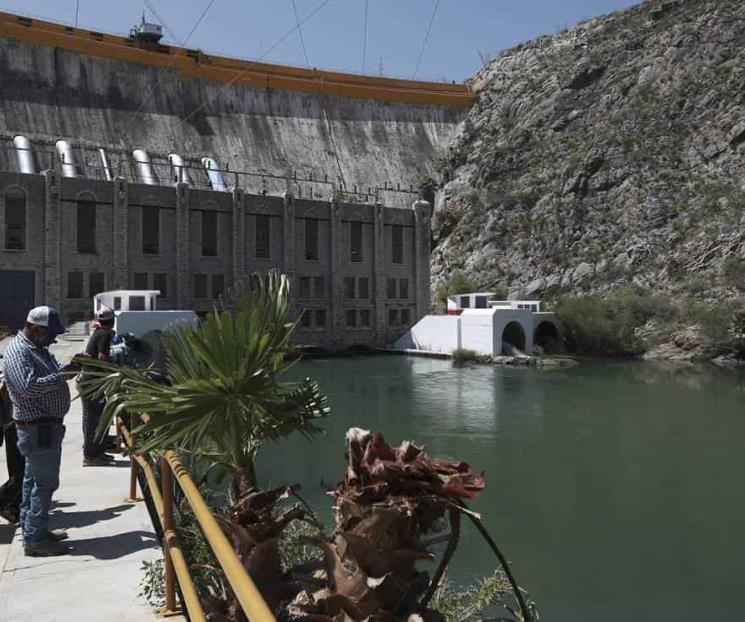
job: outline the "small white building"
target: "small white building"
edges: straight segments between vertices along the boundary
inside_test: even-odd
[[[394,348],[420,350],[449,354],[459,349],[468,349],[484,355],[493,356],[507,355],[514,356],[529,355],[560,339],[561,329],[554,313],[542,312],[540,301],[530,300],[510,301],[496,300],[494,294],[485,292],[452,295],[447,301],[447,315],[427,315],[394,343]]]
[[[157,297],[161,292],[157,290],[114,290],[96,294],[93,299],[95,315],[105,306],[113,309],[115,316],[115,329],[118,334],[131,334],[137,337],[142,337],[151,332],[166,332],[181,325],[188,324],[195,327],[198,323],[198,319],[193,310],[157,310]]]

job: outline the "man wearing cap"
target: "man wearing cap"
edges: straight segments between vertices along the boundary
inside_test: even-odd
[[[26,461],[20,512],[20,522],[26,556],[49,556],[66,554],[69,550],[58,541],[66,537],[66,532],[48,529],[48,515],[53,494],[58,487],[62,444],[65,432],[63,420],[70,407],[70,394],[63,370],[48,348],[64,330],[59,314],[53,307],[41,306],[29,311],[24,330],[20,330],[7,349],[3,361],[4,377],[13,407],[13,417],[16,424],[18,449]]]
[[[105,444],[96,440],[96,432],[105,404],[103,398],[83,398],[82,403],[83,417],[82,417],[84,441],[83,454],[83,467],[104,466],[114,466],[114,458],[109,454],[105,453]],[[115,318],[113,310],[103,305],[98,311],[97,320],[98,325],[90,337],[86,347],[85,354],[90,357],[105,361],[109,359],[112,340],[114,336],[113,326]],[[85,367],[81,380],[86,382]]]

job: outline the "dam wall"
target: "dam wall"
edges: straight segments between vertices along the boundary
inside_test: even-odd
[[[16,133],[27,136],[35,146],[50,146],[62,138],[81,148],[103,148],[124,157],[137,147],[162,158],[174,151],[190,161],[212,156],[222,168],[284,176],[297,174],[325,180],[351,192],[386,186],[416,189],[421,179],[432,172],[434,160],[446,147],[464,118],[471,97],[463,85],[424,83],[323,72],[211,57],[198,52],[163,45],[154,50],[138,50],[125,38],[79,30],[0,13],[0,137],[10,141]]]

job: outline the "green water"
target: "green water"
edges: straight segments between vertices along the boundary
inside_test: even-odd
[[[352,425],[383,432],[392,444],[408,438],[424,443],[432,455],[464,459],[486,474],[487,488],[474,505],[513,565],[518,580],[529,590],[545,622],[641,622],[713,622],[745,619],[745,546],[745,375],[703,367],[658,366],[650,363],[588,363],[562,371],[454,366],[448,361],[389,356],[353,359],[330,359],[301,363],[291,374],[316,378],[329,397],[333,414],[322,424],[328,433],[311,444],[297,437],[266,451],[260,463],[260,476],[274,484],[300,482],[310,503],[329,521],[331,499],[323,493],[343,475],[344,432]],[[492,571],[495,562],[474,531],[468,529],[449,573],[452,580],[465,583]]]

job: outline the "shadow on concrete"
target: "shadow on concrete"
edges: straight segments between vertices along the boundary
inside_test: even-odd
[[[51,506],[52,509],[63,508],[74,507],[72,506],[78,505],[74,502],[52,501]]]
[[[0,525],[0,545],[6,545],[11,543],[13,539],[16,530],[18,526],[14,524],[5,523]]]
[[[112,519],[117,517],[124,511],[133,507],[132,502],[109,508],[105,508],[100,510],[67,512],[55,511],[50,513],[50,522],[54,528],[74,528],[83,527]]]
[[[132,531],[110,536],[78,540],[71,540],[65,543],[71,548],[70,556],[91,556],[100,560],[112,560],[124,557],[142,550],[155,548],[159,545],[154,534],[144,531]]]

